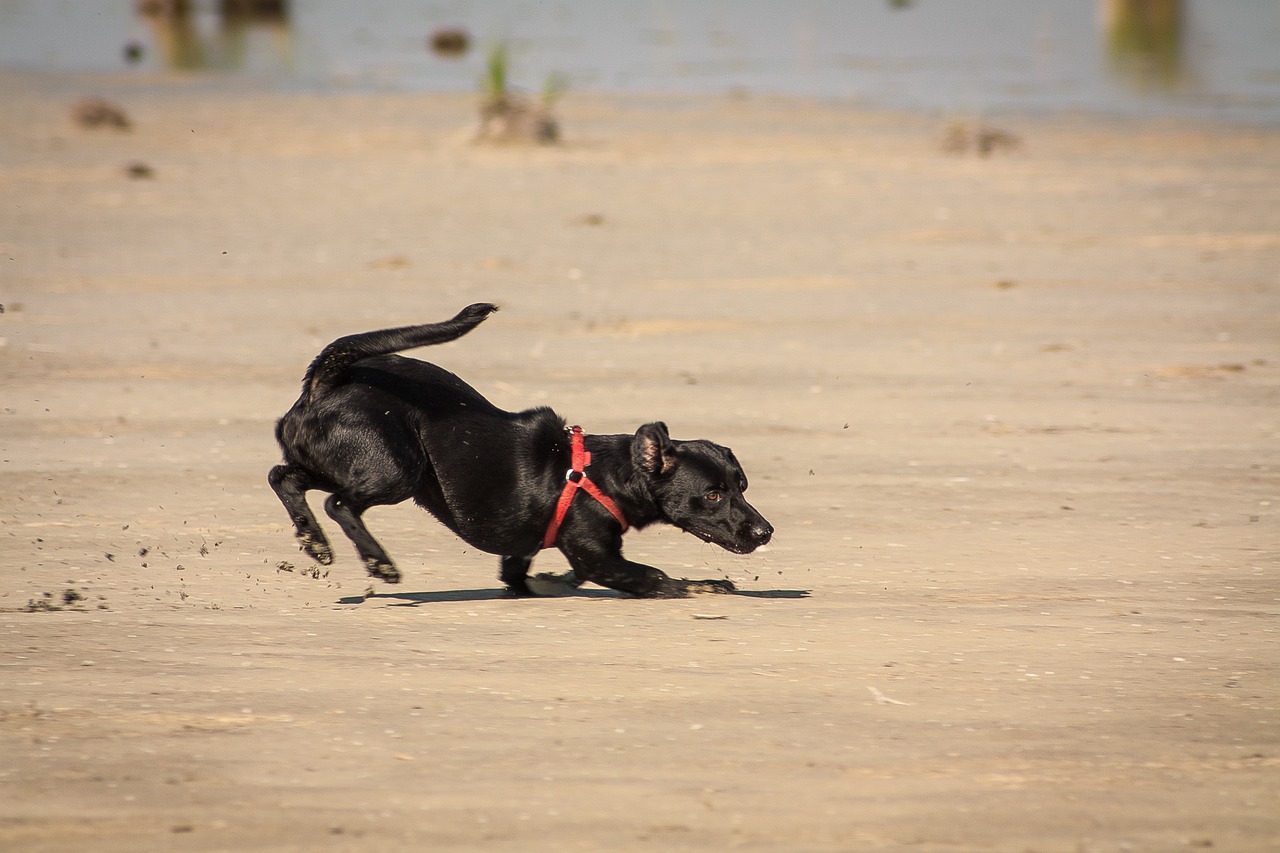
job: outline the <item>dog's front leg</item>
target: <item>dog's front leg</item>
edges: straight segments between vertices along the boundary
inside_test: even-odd
[[[628,560],[621,554],[621,535],[616,533],[605,541],[562,536],[559,546],[573,568],[573,572],[579,582],[588,581],[640,597],[681,597],[700,592],[732,593],[736,590],[731,582],[720,580],[695,581],[672,578],[657,568]]]
[[[528,571],[533,559],[533,555],[525,556],[505,556],[501,557],[500,579],[507,587],[509,594],[518,597],[533,597],[537,594],[530,589],[528,582]]]
[[[613,589],[640,597],[657,597],[668,593],[668,588],[672,579],[659,569],[625,559],[620,552],[614,555],[583,554],[579,552],[572,553],[562,545],[561,550],[566,554],[576,579],[580,582],[588,581]]]

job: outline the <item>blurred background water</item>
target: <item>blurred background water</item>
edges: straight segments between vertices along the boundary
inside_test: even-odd
[[[1280,126],[1280,2],[1273,0],[653,0],[93,0],[0,0],[0,69],[143,73],[172,70],[245,85],[324,90],[467,90],[479,87],[488,48],[504,42],[509,50],[512,83],[534,91],[554,74],[575,90],[675,93],[779,94],[956,114],[1082,111],[1118,115],[1181,116]]]

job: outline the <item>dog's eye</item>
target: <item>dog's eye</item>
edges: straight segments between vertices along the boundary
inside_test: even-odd
[[[707,492],[704,497],[709,501],[714,502],[718,502],[722,500],[723,496],[721,492],[717,490],[712,490]]]

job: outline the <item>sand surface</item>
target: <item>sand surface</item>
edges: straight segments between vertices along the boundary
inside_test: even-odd
[[[0,77],[0,567],[0,849],[7,851],[724,851],[1088,851],[1280,848],[1280,132],[1203,125],[1052,118],[1003,119],[1023,145],[987,158],[942,153],[943,120],[776,100],[567,97],[560,112],[569,143],[553,150],[468,145],[475,104],[463,96],[242,94],[188,80]],[[732,446],[751,477],[750,498],[779,531],[767,550],[739,558],[670,528],[628,535],[627,554],[684,577],[731,577],[744,594],[644,602],[588,587],[570,598],[503,598],[494,557],[474,552],[412,505],[372,510],[366,520],[406,575],[371,598],[353,550],[326,518],[339,559],[319,569],[300,554],[264,475],[279,459],[271,431],[314,353],[339,334],[442,318],[479,299],[504,309],[465,340],[418,354],[456,371],[506,409],[547,404],[592,432],[625,432],[660,417],[678,438],[706,437]],[[133,131],[83,130],[69,120],[72,103],[105,94],[128,110]],[[534,569],[564,568],[553,553]]]

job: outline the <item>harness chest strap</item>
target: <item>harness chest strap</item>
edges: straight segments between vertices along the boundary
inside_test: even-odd
[[[609,511],[620,524],[624,533],[629,526],[622,512],[615,502],[601,491],[597,485],[586,476],[585,471],[591,461],[591,454],[586,451],[583,429],[579,426],[574,426],[569,429],[571,449],[571,467],[566,473],[566,483],[561,493],[554,513],[543,541],[543,548],[549,548],[554,545],[558,532],[578,491],[583,490]]]

